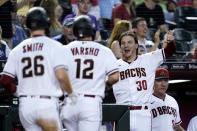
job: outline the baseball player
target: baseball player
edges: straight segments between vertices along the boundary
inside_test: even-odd
[[[197,116],[196,116],[192,118],[189,123],[187,129],[187,131],[197,131]]]
[[[131,32],[124,32],[120,37],[119,42],[121,47],[122,55],[123,53],[122,59],[118,59],[120,75],[119,76],[119,82],[113,85],[113,89],[114,95],[116,99],[116,103],[121,104],[129,105],[130,113],[130,130],[133,131],[150,131],[151,129],[151,117],[149,105],[150,99],[153,91],[153,87],[156,68],[164,62],[166,52],[168,52],[168,48],[175,49],[174,44],[170,43],[168,45],[166,49],[159,49],[153,52],[148,53],[141,55],[137,56],[138,52],[137,53],[138,47],[138,42],[137,38],[135,34]]]
[[[58,98],[63,95],[63,90],[66,90],[70,97],[72,98],[73,94],[71,86],[66,72],[65,57],[63,54],[63,48],[61,44],[45,36],[45,30],[49,28],[49,20],[45,10],[40,7],[34,7],[29,10],[27,14],[26,25],[30,30],[31,34],[31,38],[27,39],[22,42],[10,52],[10,53],[1,78],[0,81],[1,85],[5,87],[9,92],[14,93],[16,90],[16,94],[19,98],[19,114],[20,120],[23,126],[26,131],[61,131],[61,124],[59,116],[58,108]],[[15,77],[18,79],[18,84],[16,89]],[[63,62],[63,58],[65,61]]]
[[[179,108],[178,104],[174,98],[167,94],[166,93],[166,92],[168,88],[169,73],[167,69],[163,68],[158,68],[156,71],[155,77],[154,90],[151,100],[150,109],[151,109],[152,123],[152,131],[184,131],[184,130],[181,126],[181,121],[179,112]]]
[[[76,36],[78,40],[72,42],[65,46],[65,53],[69,60],[68,71],[72,86],[73,86],[73,90],[76,94],[78,99],[76,105],[70,104],[69,99],[66,97],[64,101],[69,104],[64,105],[61,112],[61,116],[64,126],[70,131],[98,131],[101,125],[102,117],[102,99],[104,96],[105,84],[111,85],[118,81],[119,77],[118,66],[117,61],[115,57],[110,49],[100,44],[93,41],[95,36],[95,31],[90,21],[89,17],[84,15],[80,15],[74,20],[73,27],[73,32],[75,36]]]

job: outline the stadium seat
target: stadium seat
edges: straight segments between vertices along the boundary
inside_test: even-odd
[[[175,12],[175,20],[177,24],[177,27],[179,27],[187,29],[187,30],[197,32],[197,9],[190,7],[178,7]]]
[[[186,53],[191,51],[192,43],[192,36],[191,32],[186,30],[182,28],[175,28],[174,31],[174,36],[176,44],[176,53],[179,54],[185,55]]]

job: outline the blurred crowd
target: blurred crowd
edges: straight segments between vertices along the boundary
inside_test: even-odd
[[[29,32],[25,25],[26,13],[31,7],[40,6],[45,8],[50,18],[51,27],[48,30],[48,36],[60,42],[65,45],[76,39],[72,32],[72,24],[76,16],[87,14],[91,19],[96,32],[96,36],[95,40],[111,48],[117,58],[121,58],[121,53],[119,48],[118,39],[121,33],[129,30],[134,32],[138,35],[139,50],[139,54],[148,52],[164,46],[165,34],[170,31],[174,33],[175,38],[178,42],[177,51],[179,53],[183,53],[185,58],[196,58],[196,38],[196,28],[190,27],[191,30],[187,31],[185,23],[187,19],[184,19],[186,15],[191,14],[197,15],[197,0],[1,0],[0,5],[0,39],[1,45],[6,45],[1,47],[1,55],[0,59],[6,59],[10,49],[12,49],[29,36]],[[187,33],[189,32],[191,39],[184,40],[184,42],[179,43],[179,39],[176,39],[176,28],[182,28]],[[188,19],[193,19],[191,20],[196,23],[197,17],[189,16]],[[186,41],[187,47],[182,47],[182,44]],[[191,12],[184,15],[184,11]],[[179,36],[181,30],[179,29]],[[183,38],[185,35],[183,31]]]

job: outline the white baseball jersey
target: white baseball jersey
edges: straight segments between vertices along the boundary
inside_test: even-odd
[[[108,75],[117,71],[118,71],[118,66],[117,61],[114,55],[110,49],[98,43],[91,41],[74,41],[69,44],[65,46],[66,52],[69,60],[68,71],[73,88],[74,92],[80,93],[83,94],[91,94],[99,96],[104,97],[105,81]]]
[[[116,100],[117,103],[122,104],[142,105],[149,103],[153,90],[153,86],[155,78],[155,73],[156,69],[159,65],[163,63],[165,57],[163,49],[158,49],[158,50],[138,56],[132,63],[128,63],[122,60],[123,59],[118,60],[119,65],[120,77],[119,82],[113,85],[113,90]]]
[[[30,38],[21,43],[10,52],[7,62],[3,71],[4,74],[9,75],[12,77],[17,77],[18,81],[17,94],[18,96],[23,95],[43,95],[59,97],[63,94],[58,81],[55,76],[55,69],[59,68],[60,67],[65,67],[65,56],[63,52],[63,48],[61,44],[45,36],[40,36],[36,37]]]
[[[164,100],[161,99],[153,95],[152,96],[151,104],[150,104],[152,119],[152,131],[174,131],[174,129],[173,129],[175,125],[179,125],[181,122],[179,111],[179,107],[175,99],[167,94]]]
[[[196,116],[192,118],[189,123],[187,129],[187,131],[197,131],[197,116]]]

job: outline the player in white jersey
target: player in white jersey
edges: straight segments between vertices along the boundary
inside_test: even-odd
[[[187,129],[187,131],[197,131],[197,116],[196,116],[192,118],[189,123]]]
[[[178,103],[176,101],[173,97],[167,94],[166,93],[166,92],[168,88],[169,73],[167,69],[163,68],[158,68],[156,71],[155,76],[154,91],[151,100],[151,102],[150,106],[152,119],[152,131],[184,131],[184,130],[181,126],[181,121],[180,116]]]
[[[111,85],[118,81],[119,77],[118,66],[117,61],[115,57],[110,49],[98,43],[93,41],[95,34],[94,30],[89,19],[89,17],[85,16],[80,16],[75,19],[73,26],[74,35],[79,39],[75,41],[68,44],[65,48],[65,53],[69,60],[68,71],[69,75],[73,88],[74,92],[77,94],[78,98],[76,105],[66,104],[62,109],[61,114],[62,120],[66,128],[70,131],[98,131],[101,125],[102,117],[102,99],[104,96],[105,84]],[[68,104],[69,101],[66,97],[65,100]]]
[[[120,78],[119,82],[113,85],[113,91],[116,99],[116,103],[121,104],[129,105],[130,107],[130,130],[133,131],[150,131],[151,129],[151,116],[149,106],[150,99],[153,91],[153,87],[155,75],[155,71],[158,66],[164,62],[166,52],[168,52],[168,48],[175,49],[174,45],[175,44],[169,43],[166,49],[159,49],[153,52],[137,56],[138,52],[137,53],[138,47],[138,42],[137,38],[135,34],[131,32],[124,32],[120,37],[119,41],[121,48],[121,50],[123,55],[122,59],[117,60],[119,64]]]
[[[4,68],[0,83],[13,94],[16,90],[16,94],[19,98],[19,112],[20,120],[22,124],[26,131],[61,131],[61,123],[59,115],[58,106],[59,97],[63,95],[63,91],[67,91],[68,95],[72,97],[72,88],[67,75],[65,61],[67,61],[63,53],[63,48],[61,44],[45,36],[45,29],[49,28],[49,24],[48,17],[45,10],[40,7],[34,7],[29,10],[27,14],[26,25],[30,29],[31,33],[31,38],[25,40],[12,50],[9,56],[6,64]],[[18,81],[17,89],[16,86],[15,77]]]

